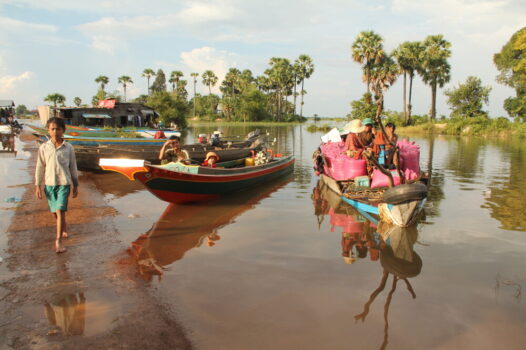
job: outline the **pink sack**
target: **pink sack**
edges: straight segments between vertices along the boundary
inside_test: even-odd
[[[388,187],[389,185],[389,179],[387,175],[383,174],[380,170],[376,169],[372,172],[372,177],[371,188],[384,187]],[[395,186],[400,185],[401,181],[397,171],[395,170],[391,170],[391,173],[393,177],[393,181]]]
[[[401,158],[400,166],[402,171],[406,171],[408,169],[417,174],[421,173],[420,172],[420,168],[419,164],[420,160],[420,151],[419,146],[414,143],[416,142],[410,142],[406,139],[403,139],[396,144],[400,150],[400,160]]]

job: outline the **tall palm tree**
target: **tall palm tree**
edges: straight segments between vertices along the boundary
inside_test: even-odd
[[[177,94],[176,88],[178,85],[178,83],[181,77],[183,77],[183,73],[180,71],[172,71],[170,75],[170,77],[169,81],[172,85],[173,91],[176,92],[176,96]]]
[[[370,89],[373,93],[375,97],[375,100],[378,106],[376,118],[380,118],[379,117],[383,110],[383,98],[384,92],[392,86],[395,82],[400,73],[399,67],[396,63],[390,56],[384,55],[383,59],[377,64],[373,68],[370,73]]]
[[[128,84],[133,84],[131,77],[123,75],[124,76],[119,77],[118,80],[119,83],[122,84],[124,92],[124,102],[126,102],[126,89]]]
[[[413,82],[414,73],[420,69],[420,61],[419,57],[422,50],[422,46],[420,42],[412,42],[406,41],[398,46],[391,55],[396,58],[399,67],[404,76],[403,95],[403,99],[404,121],[406,125],[410,123],[411,109],[412,81]],[[409,101],[407,104],[406,93],[406,84],[407,76],[409,76]]]
[[[209,70],[206,70],[202,75],[203,80],[202,81],[203,84],[208,86],[209,90],[209,94],[211,94],[211,87],[216,85],[218,78],[213,71]]]
[[[304,87],[304,81],[309,78],[313,74],[314,70],[314,65],[311,58],[307,55],[303,54],[302,53],[296,61],[298,65],[299,72],[298,79],[301,83],[301,87],[300,94],[301,98],[300,109],[300,117],[302,117],[302,110],[304,103],[304,96],[305,92]]]
[[[441,88],[451,79],[450,72],[451,68],[447,60],[451,55],[451,43],[444,39],[442,35],[430,35],[423,41],[423,49],[420,56],[421,64],[419,73],[421,76],[424,83],[431,86],[431,119],[436,119],[436,101],[437,87]]]
[[[195,72],[194,72],[190,74],[193,79],[193,90],[194,94],[193,103],[193,115],[195,118],[196,114],[196,88],[197,78],[199,75],[199,73]]]
[[[147,68],[143,70],[142,77],[146,77],[147,78],[147,82],[148,96],[150,93],[150,83],[149,85],[150,78],[151,78],[156,75],[155,71],[153,69]]]
[[[107,76],[99,75],[95,80],[95,82],[100,84],[100,88],[103,92],[105,87],[109,82],[109,78]]]
[[[357,37],[351,48],[352,56],[353,60],[363,65],[362,67],[364,74],[364,80],[367,85],[367,92],[370,92],[370,76],[374,65],[380,63],[385,54],[383,48],[383,38],[373,31],[362,31]]]
[[[74,103],[77,107],[81,107],[80,106],[82,102],[81,98],[79,97],[75,97],[74,99]]]

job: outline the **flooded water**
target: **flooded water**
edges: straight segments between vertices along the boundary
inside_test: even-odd
[[[526,141],[434,137],[412,137],[421,147],[421,165],[431,172],[430,197],[426,205],[426,218],[417,227],[393,230],[363,217],[319,187],[311,165],[311,154],[318,145],[321,133],[308,133],[303,126],[259,127],[277,142],[272,146],[276,152],[296,155],[296,163],[293,176],[206,204],[172,205],[160,201],[141,186],[117,174],[89,174],[110,205],[115,208],[115,221],[122,240],[136,262],[137,272],[177,317],[197,349],[492,349],[523,349],[526,341],[526,307],[522,288],[526,288],[526,192]],[[76,294],[45,304],[45,311],[51,323],[57,311],[70,318],[55,323],[66,333],[84,332],[84,319],[91,311],[84,295]],[[221,129],[226,136],[244,135],[255,127],[233,127]],[[205,127],[190,130],[185,142],[192,142],[197,134],[213,130]]]

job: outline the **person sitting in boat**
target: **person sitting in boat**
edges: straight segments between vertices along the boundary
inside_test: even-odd
[[[181,162],[185,164],[189,164],[189,156],[187,151],[181,149],[180,139],[181,138],[173,134],[163,145],[160,151],[159,156],[159,160],[161,160],[161,164],[165,164],[171,162]]]
[[[390,166],[391,165],[395,163],[393,157],[394,159],[394,154],[395,146],[392,145],[396,145],[398,140],[398,136],[395,132],[396,128],[395,124],[391,122],[390,122],[385,125],[385,129],[386,135],[388,139],[388,142],[386,142],[385,150],[385,157],[386,165]]]
[[[219,156],[214,152],[208,152],[206,155],[204,162],[201,164],[204,166],[215,168],[217,163],[219,160]]]
[[[365,149],[365,147],[360,138],[359,134],[365,130],[365,127],[360,119],[355,119],[348,123],[344,127],[343,134],[347,136],[345,142],[345,153],[349,156],[355,159],[362,159],[362,154]]]
[[[373,126],[373,121],[369,118],[365,118],[362,122],[362,123],[365,127],[364,131],[363,131],[359,134],[360,140],[365,147],[366,148],[371,148],[373,147],[373,143],[375,136],[375,134]]]

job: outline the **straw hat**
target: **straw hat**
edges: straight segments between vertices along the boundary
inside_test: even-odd
[[[215,157],[217,162],[220,158],[219,157],[215,152],[208,152],[205,157],[205,161],[212,157]]]
[[[342,134],[355,133],[359,133],[365,130],[365,125],[363,125],[361,120],[357,119],[355,119],[351,121],[344,126]]]

